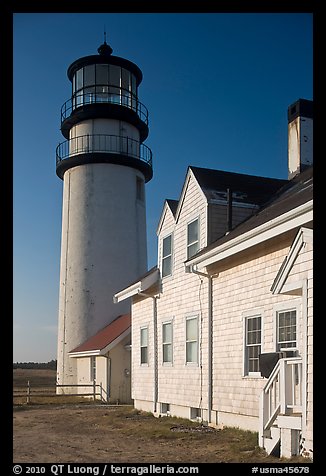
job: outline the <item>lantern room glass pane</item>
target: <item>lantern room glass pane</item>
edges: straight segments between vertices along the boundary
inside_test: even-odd
[[[121,68],[121,88],[125,90],[124,93],[127,93],[129,90],[130,92],[130,72],[127,70],[123,68]]]
[[[96,84],[99,85],[108,85],[109,81],[109,73],[108,64],[97,64],[96,67]]]
[[[131,102],[130,83],[130,73],[127,69],[121,68],[121,85],[122,91],[121,89],[122,100],[122,104],[129,106],[130,106]]]
[[[113,65],[109,65],[109,81],[110,85],[115,86],[120,88],[120,81],[121,69],[119,66]]]
[[[95,66],[94,64],[92,65],[88,65],[84,67],[84,87],[88,86],[92,86],[95,85]]]
[[[137,96],[137,91],[136,80],[135,76],[131,74],[131,91],[134,96]]]
[[[76,72],[76,89],[77,91],[81,89],[82,89],[83,85],[83,68],[82,68]]]

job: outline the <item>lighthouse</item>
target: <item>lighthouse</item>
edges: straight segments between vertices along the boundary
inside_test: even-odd
[[[68,387],[77,383],[77,354],[90,357],[90,373],[95,350],[71,353],[75,350],[82,349],[82,345],[111,323],[115,323],[118,316],[126,316],[130,311],[130,302],[113,303],[113,294],[147,271],[147,266],[145,185],[152,177],[152,152],[144,143],[149,133],[147,108],[138,99],[138,89],[142,79],[142,73],[138,66],[129,60],[112,55],[113,49],[104,41],[97,54],[79,58],[68,67],[67,74],[72,86],[71,96],[61,107],[61,131],[65,140],[56,148],[56,174],[63,182],[63,196],[58,331],[57,384],[67,386],[62,388],[62,393],[75,393],[76,389]]]

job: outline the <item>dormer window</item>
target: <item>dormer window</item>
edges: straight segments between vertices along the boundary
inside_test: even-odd
[[[191,258],[192,256],[196,254],[199,249],[199,220],[197,217],[197,219],[189,223],[187,227],[187,259]]]
[[[172,234],[169,235],[163,239],[162,246],[162,277],[170,276],[172,273]]]

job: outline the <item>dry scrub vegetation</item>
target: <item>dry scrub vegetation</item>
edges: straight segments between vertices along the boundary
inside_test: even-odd
[[[110,406],[98,404],[81,404],[71,403],[60,404],[53,398],[56,403],[39,405],[33,403],[29,405],[23,404],[14,405],[14,463],[115,463],[183,463],[254,462],[280,463],[279,459],[265,454],[257,445],[257,434],[232,428],[216,430],[188,420],[170,417],[156,418],[151,414],[137,411],[130,406]],[[309,462],[301,458],[293,458],[291,462]]]

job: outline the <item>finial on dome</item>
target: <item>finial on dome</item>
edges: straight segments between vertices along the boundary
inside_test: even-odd
[[[106,30],[104,26],[104,42],[97,50],[100,55],[111,55],[113,51],[111,47],[107,44],[106,39]]]

